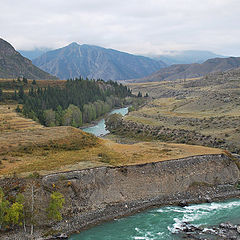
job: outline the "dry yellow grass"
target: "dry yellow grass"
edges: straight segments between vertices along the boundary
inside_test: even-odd
[[[108,149],[118,154],[119,159],[114,159],[111,161],[113,165],[128,165],[146,163],[153,162],[162,161],[181,158],[198,155],[211,154],[218,154],[222,153],[222,150],[218,149],[199,146],[182,144],[166,143],[158,141],[152,142],[143,142],[132,144],[119,144],[108,140],[103,143]]]
[[[14,112],[15,106],[0,105],[0,117],[10,124],[10,129],[3,129],[0,135],[0,176],[7,176],[15,174],[26,176],[33,172],[37,172],[44,174],[53,172],[73,170],[106,165],[114,166],[123,165],[136,164],[173,159],[196,155],[209,154],[217,154],[222,152],[221,150],[197,146],[193,146],[181,144],[176,144],[157,142],[146,142],[131,144],[118,144],[113,141],[104,139],[99,139],[92,135],[75,128],[69,127],[58,127],[46,128],[28,119],[23,118]]]
[[[119,144],[109,140],[100,140],[96,146],[87,147],[77,150],[56,150],[52,149],[48,150],[44,150],[44,148],[39,148],[27,153],[21,151],[9,152],[0,156],[1,162],[0,175],[6,175],[19,174],[25,176],[32,172],[38,172],[42,174],[45,174],[53,172],[73,170],[99,166],[117,166],[138,164],[176,159],[191,156],[209,154],[218,154],[222,153],[222,150],[199,146],[195,146],[180,144],[176,144],[157,142],[146,142],[131,144]]]
[[[0,133],[3,132],[8,131],[6,132],[22,130],[27,129],[34,129],[43,128],[43,126],[34,121],[30,119],[27,119],[18,114],[17,113],[15,110],[17,106],[18,105],[12,104],[14,105],[0,105]]]

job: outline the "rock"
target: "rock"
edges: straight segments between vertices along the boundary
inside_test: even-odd
[[[211,228],[206,229],[199,227],[197,227],[189,223],[185,222],[183,222],[180,229],[179,234],[183,234],[183,238],[192,239],[202,239],[204,238],[197,238],[203,234],[207,237],[205,239],[212,239],[213,236],[218,237],[220,239],[230,239],[228,240],[240,239],[239,237],[240,231],[240,225],[234,225],[228,222],[226,223],[222,223],[217,226],[209,227]]]
[[[188,203],[185,201],[180,201],[178,204],[178,206],[183,207],[188,206]]]
[[[60,239],[58,240],[64,239],[68,239],[68,237],[66,233],[60,233],[62,234],[57,234],[52,236],[46,237],[48,238],[43,238],[37,240],[51,240]]]
[[[237,228],[237,226],[232,224],[228,222],[226,223],[222,223],[218,226],[221,228],[230,229],[236,230]]]
[[[205,199],[207,203],[211,203],[212,202],[211,198],[207,195]]]

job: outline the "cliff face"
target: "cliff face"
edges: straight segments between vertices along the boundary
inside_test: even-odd
[[[233,185],[238,181],[239,175],[239,171],[235,163],[225,155],[207,155],[205,156],[198,156],[175,160],[139,165],[116,167],[103,167],[70,172],[45,176],[42,180],[43,186],[48,189],[59,184],[59,179],[64,179],[62,184],[66,186],[61,188],[67,200],[67,207],[66,211],[70,215],[68,226],[64,224],[59,225],[60,229],[68,231],[76,230],[80,227],[84,227],[99,221],[110,219],[149,207],[169,203],[177,203],[183,199],[189,201],[201,201],[207,197],[212,198],[217,197],[217,193],[225,195],[232,187],[225,188],[222,186]],[[225,190],[219,189],[219,186],[223,187]]]
[[[206,156],[198,156],[175,160],[139,165],[116,167],[102,167],[51,175],[49,175],[43,178],[43,185],[50,188],[53,184],[57,185],[59,178],[66,179],[65,181],[72,181],[68,190],[68,196],[74,194],[78,198],[79,206],[96,207],[102,207],[108,204],[140,200],[156,197],[165,196],[177,193],[182,193],[189,190],[189,188],[195,184],[199,183],[210,186],[226,184],[233,184],[238,180],[239,173],[235,163],[230,161],[225,155],[210,155]]]
[[[34,184],[34,204],[38,215],[35,221],[40,228],[49,228],[49,226],[58,231],[71,233],[80,229],[103,221],[112,219],[151,207],[165,204],[176,204],[182,201],[191,202],[199,202],[240,195],[240,191],[234,187],[239,178],[239,171],[237,165],[232,159],[225,155],[203,155],[174,160],[137,165],[117,167],[102,167],[61,173],[48,175],[36,180],[30,179],[25,179],[21,181],[19,188],[14,187],[11,182],[17,180],[0,180],[0,186],[4,184],[16,191],[25,187],[25,195],[31,205],[31,188]],[[56,191],[60,192],[64,195],[66,202],[63,212],[63,221],[57,223],[48,221],[46,217],[46,209],[51,191]]]

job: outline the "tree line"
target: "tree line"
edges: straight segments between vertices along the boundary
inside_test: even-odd
[[[76,127],[78,127],[85,123],[88,123],[98,118],[108,112],[115,107],[121,107],[123,104],[123,99],[128,96],[132,96],[131,90],[125,86],[113,81],[104,82],[103,80],[91,80],[80,78],[67,80],[67,81],[64,87],[54,86],[53,87],[49,86],[44,88],[36,87],[31,87],[27,94],[24,90],[24,86],[20,86],[18,90],[14,94],[13,99],[24,105],[21,110],[18,106],[17,111],[22,112],[27,117],[37,120],[42,124],[46,126],[53,126],[70,125]]]

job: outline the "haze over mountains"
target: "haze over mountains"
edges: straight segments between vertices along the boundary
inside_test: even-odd
[[[76,43],[72,43],[65,47],[48,52],[33,60],[33,63],[40,68],[62,79],[74,78],[79,76],[97,79],[112,80],[120,80],[132,78],[138,78],[146,76],[167,65],[161,61],[154,60],[146,57],[134,55],[111,49],[108,49],[96,46],[88,45],[80,45]]]
[[[185,64],[198,63],[202,63],[207,60],[209,59],[216,58],[223,58],[226,56],[219,55],[209,51],[193,50],[188,50],[184,51],[172,51],[168,54],[162,55],[158,55],[152,56],[153,59],[160,60],[164,62],[168,65],[179,64]]]
[[[31,60],[32,60],[42,55],[48,51],[50,51],[53,49],[45,48],[35,48],[37,49],[29,50],[18,50],[19,53],[23,56]]]
[[[16,78],[20,76],[23,76],[30,79],[56,79],[56,77],[54,77],[33,65],[31,61],[28,59],[24,57],[14,49],[14,48],[11,44],[4,40],[0,38],[0,78]]]
[[[163,68],[156,72],[146,77],[137,79],[130,79],[125,81],[130,82],[152,82],[157,81],[183,79],[190,78],[194,78],[203,76],[209,73],[220,72],[240,67],[240,57],[231,57],[227,58],[216,58],[210,59],[201,64],[196,63],[192,64],[177,64],[169,66],[170,67]]]

